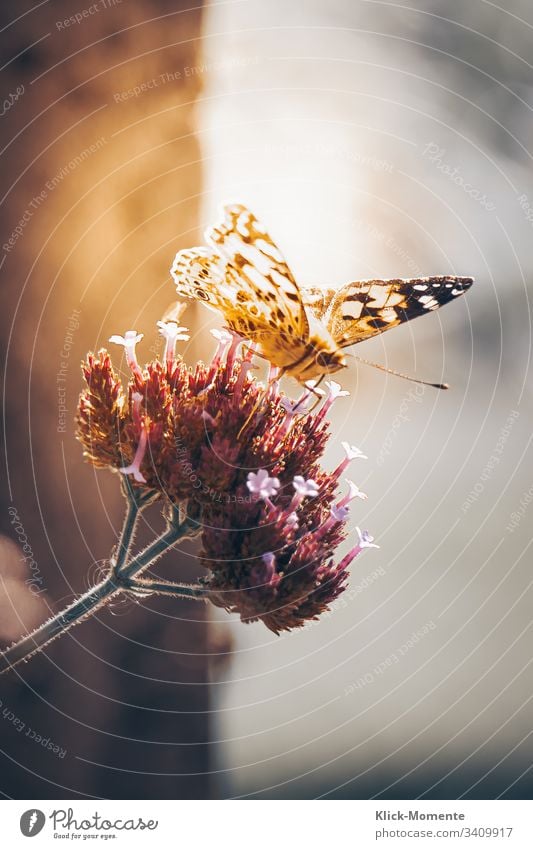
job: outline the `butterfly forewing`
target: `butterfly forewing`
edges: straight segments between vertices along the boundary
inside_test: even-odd
[[[304,302],[326,326],[337,344],[341,347],[349,346],[438,308],[466,292],[473,282],[472,278],[447,276],[421,278],[355,281],[338,290],[314,288],[302,290]]]
[[[261,317],[266,310],[257,298],[254,290],[249,288],[246,283],[239,278],[237,273],[213,249],[200,247],[181,251],[176,256],[170,272],[175,280],[177,294],[183,297],[196,299],[222,314],[228,327],[246,338],[251,338],[259,323],[263,329],[264,321]]]
[[[268,309],[272,328],[278,327],[301,339],[308,333],[308,325],[299,287],[287,263],[273,240],[250,210],[240,204],[230,204],[223,208],[223,221],[205,231],[206,241],[225,258],[238,277],[253,294],[254,299]]]

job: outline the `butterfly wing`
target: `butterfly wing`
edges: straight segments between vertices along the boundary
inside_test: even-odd
[[[473,279],[467,277],[440,276],[423,278],[357,281],[350,283],[338,290],[314,288],[304,289],[302,295],[304,302],[327,327],[336,343],[342,348],[358,343],[393,327],[436,309],[466,292],[473,283]]]
[[[171,271],[175,281],[178,295],[199,300],[223,314],[229,328],[246,338],[261,344],[267,356],[282,366],[291,360],[291,350],[296,344],[305,345],[309,335],[309,327],[299,288],[287,264],[274,242],[251,212],[240,203],[224,206],[222,222],[206,231],[206,239],[210,246],[181,251],[176,255]]]
[[[223,220],[218,224],[206,230],[206,240],[227,262],[242,286],[243,304],[250,298],[253,303],[260,303],[264,306],[263,313],[271,332],[283,332],[302,340],[307,338],[309,328],[300,290],[288,265],[275,243],[251,211],[241,204],[230,204],[223,207]]]
[[[176,286],[176,291],[179,296],[200,301],[223,316],[228,327],[246,338],[252,338],[255,326],[254,312],[260,312],[260,306],[253,307],[253,293],[237,279],[235,273],[217,253],[210,248],[199,247],[180,251],[176,255],[171,270]],[[250,305],[247,310],[246,304]]]

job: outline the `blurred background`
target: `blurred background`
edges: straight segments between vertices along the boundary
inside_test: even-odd
[[[351,396],[336,403],[326,465],[336,466],[344,439],[361,447],[369,459],[353,471],[369,498],[355,507],[351,524],[369,528],[381,545],[357,558],[348,590],[321,621],[280,637],[214,609],[156,601],[118,604],[76,629],[0,683],[1,790],[6,797],[207,798],[529,798],[531,793],[531,471],[530,279],[532,271],[533,175],[530,147],[533,122],[532,11],[526,0],[511,0],[504,9],[485,0],[462,3],[426,0],[408,5],[378,0],[282,3],[241,0],[197,6],[154,0],[70,4],[45,2],[1,10],[3,167],[1,269],[4,297],[0,320],[4,367],[4,458],[0,550],[0,636],[6,645],[95,581],[119,530],[122,506],[116,477],[83,464],[72,420],[81,383],[78,365],[85,353],[132,326],[145,333],[141,357],[157,344],[154,326],[173,298],[168,269],[176,249],[198,244],[222,201],[241,199],[264,221],[303,284],[340,285],[352,279],[447,274],[476,276],[468,297],[363,345],[353,353],[426,380],[450,382],[448,393],[424,388],[352,361],[343,381]],[[191,306],[185,320],[193,332],[186,359],[210,356],[213,313]],[[197,574],[196,549],[168,557],[168,568]],[[29,727],[61,748],[55,755],[25,733]],[[59,420],[59,389],[69,412]]]

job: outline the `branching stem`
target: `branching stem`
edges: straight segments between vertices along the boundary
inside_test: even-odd
[[[197,530],[197,525],[187,517],[180,521],[178,508],[172,507],[167,518],[167,526],[164,533],[134,557],[130,555],[139,514],[150,501],[151,497],[139,495],[126,480],[124,486],[127,501],[127,509],[115,557],[110,560],[110,571],[107,577],[43,624],[0,654],[0,674],[27,660],[47,646],[56,638],[100,609],[119,593],[135,591],[136,586],[143,592],[148,591],[194,598],[202,598],[201,587],[194,588],[183,585],[181,592],[164,590],[165,587],[177,589],[180,585],[162,581],[141,581],[137,577],[180,540],[193,535]]]

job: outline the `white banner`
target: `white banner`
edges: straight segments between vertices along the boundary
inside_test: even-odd
[[[220,843],[233,849],[268,849],[289,847],[311,849],[329,849],[336,840],[341,849],[367,847],[453,847],[532,847],[531,803],[527,801],[398,801],[378,802],[362,800],[342,801],[174,801],[141,800],[121,801],[10,801],[4,801],[0,845],[7,848],[32,845],[36,848],[62,845],[66,841],[86,845],[131,847],[215,847]]]

